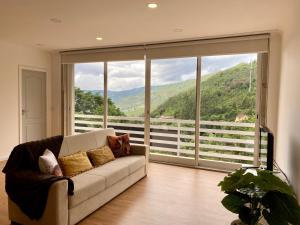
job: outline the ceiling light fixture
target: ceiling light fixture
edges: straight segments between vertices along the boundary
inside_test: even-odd
[[[104,39],[101,37],[96,37],[96,40],[100,41]]]
[[[147,4],[148,8],[154,9],[158,7],[158,4],[156,3],[149,3]]]

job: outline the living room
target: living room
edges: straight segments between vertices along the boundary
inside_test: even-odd
[[[1,123],[0,164],[4,171],[0,177],[0,224],[147,224],[228,224],[239,218],[246,224],[237,211],[231,209],[222,201],[229,191],[219,183],[233,171],[253,167],[259,175],[262,168],[273,168],[275,175],[287,184],[293,199],[299,199],[300,189],[299,165],[300,157],[300,123],[297,117],[300,111],[299,74],[300,30],[298,25],[300,4],[297,0],[282,1],[278,0],[254,1],[250,2],[230,0],[225,2],[200,0],[176,1],[57,1],[15,0],[11,1],[1,1],[0,60]],[[17,193],[20,180],[9,180],[9,170],[26,162],[24,155],[17,160],[16,154],[11,154],[16,146],[31,146],[21,144],[56,136],[60,138],[39,145],[38,158],[53,153],[62,171],[63,177],[47,177],[46,199],[53,199],[37,209],[32,208],[34,203],[23,203],[30,197],[35,198],[32,191]],[[84,173],[67,174],[62,158],[85,151],[87,162],[91,167],[81,170],[79,162],[74,167]],[[100,150],[109,158],[107,163],[96,166],[89,151],[103,146],[110,147]],[[261,208],[259,219],[262,224],[272,224]],[[115,152],[114,147],[119,145],[124,152]],[[58,140],[58,148],[51,149]],[[37,217],[34,210],[42,212]],[[299,224],[290,219],[289,224]],[[50,146],[50,153],[43,147]],[[88,187],[90,183],[98,187]]]

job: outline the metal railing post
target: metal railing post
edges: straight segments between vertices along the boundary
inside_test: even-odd
[[[180,133],[181,125],[180,121],[177,121],[177,156],[180,156]]]

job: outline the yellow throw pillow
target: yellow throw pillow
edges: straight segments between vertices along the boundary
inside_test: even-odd
[[[62,157],[59,158],[59,164],[62,170],[64,176],[68,176],[71,177],[79,174],[85,171],[92,169],[93,167],[86,153],[87,152],[81,152]]]
[[[109,146],[104,146],[93,150],[91,150],[87,152],[88,156],[95,167],[102,165],[110,161],[113,161],[115,158],[112,152],[112,151]]]

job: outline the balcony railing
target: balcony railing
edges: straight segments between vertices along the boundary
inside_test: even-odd
[[[251,123],[212,121],[200,121],[199,152],[199,158],[203,159],[227,162],[240,163],[246,165],[253,164],[253,160],[255,133],[255,124]],[[195,157],[195,120],[164,119],[160,118],[150,118],[150,153],[170,156],[191,158]],[[130,138],[133,143],[144,143],[144,117],[108,116],[108,127],[113,127],[118,134],[126,133],[130,133]],[[103,117],[96,115],[89,115],[75,114],[74,133],[81,133],[98,129],[103,127]],[[266,163],[266,149],[261,150],[261,162]],[[264,140],[263,145],[267,144]]]

